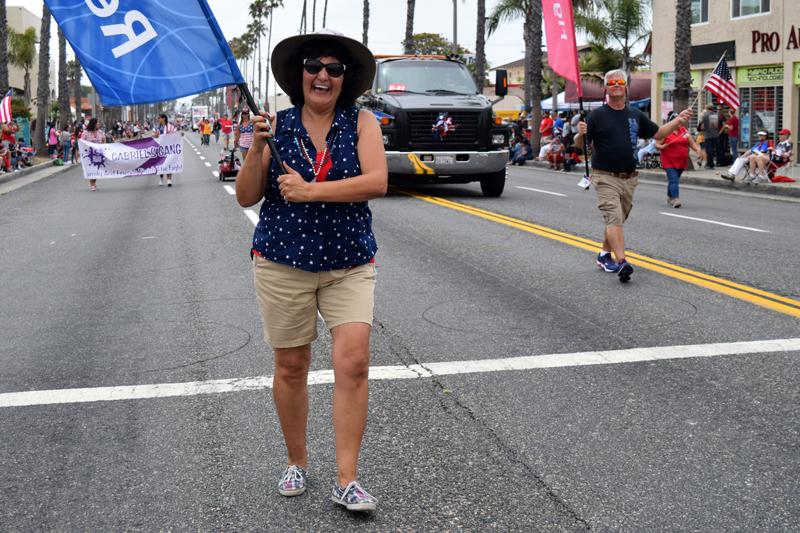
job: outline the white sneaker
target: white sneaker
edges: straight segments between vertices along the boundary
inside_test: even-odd
[[[163,186],[164,184],[164,180],[163,176],[160,176],[158,186]]]

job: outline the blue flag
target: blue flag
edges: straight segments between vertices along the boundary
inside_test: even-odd
[[[104,105],[108,106],[149,103],[177,98],[220,87],[245,83],[233,55],[206,0],[44,0],[79,59]]]

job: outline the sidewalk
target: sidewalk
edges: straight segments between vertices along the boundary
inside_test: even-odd
[[[733,182],[724,179],[719,175],[728,168],[718,167],[712,170],[686,170],[681,177],[681,184],[705,186],[738,191],[748,193],[796,197],[800,199],[800,166],[792,166],[782,173],[799,181],[792,183],[745,184],[740,181]],[[639,169],[639,175],[640,179],[655,181],[667,182],[666,174],[663,169]],[[548,168],[548,163],[543,161],[530,161],[525,163],[538,168]],[[584,168],[583,163],[573,169],[572,173],[582,173]]]
[[[0,174],[0,196],[8,193],[26,185],[79,166],[78,164],[72,164],[60,166],[55,166],[50,160],[16,172],[6,173]]]

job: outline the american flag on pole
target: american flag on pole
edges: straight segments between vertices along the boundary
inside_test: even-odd
[[[12,120],[11,102],[12,98],[12,90],[9,90],[8,92],[0,103],[0,123],[4,123],[11,122]]]
[[[736,111],[740,105],[738,94],[738,90],[735,83],[732,78],[727,62],[723,56],[704,87],[717,96],[723,102]]]

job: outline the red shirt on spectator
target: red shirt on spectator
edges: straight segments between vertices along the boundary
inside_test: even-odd
[[[728,134],[729,138],[737,138],[738,140],[739,134],[739,120],[736,115],[732,115],[725,124],[728,126]]]
[[[669,135],[662,141],[665,146],[660,152],[661,165],[663,168],[682,169],[686,169],[688,165],[689,136],[686,128],[681,127]]]
[[[553,133],[553,127],[554,123],[553,119],[546,115],[542,120],[540,124],[539,130],[541,135],[545,137],[551,137]]]
[[[230,134],[232,131],[232,121],[226,118],[220,118],[218,121],[221,127],[221,130],[223,134]]]

